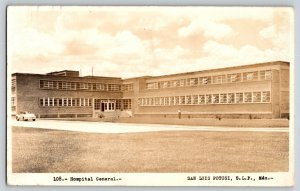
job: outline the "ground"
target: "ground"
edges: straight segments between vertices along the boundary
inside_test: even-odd
[[[181,129],[170,131],[163,130],[155,131],[116,133],[83,132],[25,127],[18,127],[15,125],[12,129],[12,164],[13,172],[43,172],[47,173],[60,172],[178,172],[271,172],[288,171],[289,138],[287,131],[258,131],[254,130],[248,131],[238,131],[196,130],[190,129],[187,131]],[[95,123],[100,128],[101,124]]]

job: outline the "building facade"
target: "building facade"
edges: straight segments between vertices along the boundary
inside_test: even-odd
[[[14,115],[22,111],[31,111],[41,118],[52,118],[59,117],[63,118],[76,117],[104,117],[109,116],[128,117],[132,116],[137,117],[141,116],[158,117],[178,117],[179,111],[183,117],[195,118],[289,118],[289,63],[279,61],[240,66],[161,76],[148,76],[126,79],[107,77],[90,76],[80,77],[78,71],[62,71],[49,73],[44,75],[16,73],[12,75],[12,114]]]

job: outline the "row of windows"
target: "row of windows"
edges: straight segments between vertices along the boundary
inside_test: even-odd
[[[211,104],[228,104],[251,103],[269,103],[271,100],[270,95],[270,91],[263,91],[261,92],[250,92],[228,93],[215,94],[195,95],[189,95],[161,97],[141,98],[139,98],[138,103],[141,106],[150,106],[173,105],[188,105]]]
[[[117,84],[111,84],[93,83],[89,83],[75,82],[57,81],[44,80],[40,80],[39,87],[43,89],[50,89],[69,90],[80,90],[99,91],[120,91],[121,89],[121,85]]]
[[[182,79],[169,81],[156,82],[148,83],[146,85],[146,89],[150,89],[169,88],[179,87],[190,86],[194,86],[212,84],[232,83],[245,81],[264,80],[271,80],[272,78],[272,71],[270,70],[262,70],[264,71],[259,71],[240,73],[236,73],[223,75],[211,76],[199,77]]]
[[[121,91],[126,92],[133,91],[133,84],[132,83],[130,84],[122,84],[121,89]]]
[[[90,98],[57,98],[49,97],[47,98],[40,98],[39,101],[39,105],[43,107],[46,106],[54,106],[71,107],[91,107],[92,105],[92,99]]]
[[[115,108],[116,110],[120,110],[122,109],[127,110],[131,109],[131,99],[124,99],[120,100],[122,99],[112,100],[105,100],[95,99],[94,108],[96,110],[100,110],[100,109],[102,106],[101,107],[101,103],[105,103],[106,102],[111,104],[107,104],[103,104],[103,106],[106,111],[107,108],[105,107],[113,107],[113,105],[110,105],[113,104],[115,104]]]
[[[131,99],[124,99],[123,102],[124,106],[123,106],[125,110],[130,109],[132,108]]]
[[[11,104],[12,106],[16,106],[16,97],[11,97]]]
[[[16,89],[16,79],[12,79],[11,82],[12,83],[11,88],[12,93],[14,93]]]

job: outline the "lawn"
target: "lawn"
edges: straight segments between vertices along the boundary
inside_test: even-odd
[[[288,163],[289,143],[288,133],[268,132],[216,132],[194,131],[153,132],[139,133],[117,134],[86,133],[55,130],[40,129],[17,127],[13,127],[12,132],[12,163],[13,172],[18,173],[31,172],[29,173],[42,172],[48,173],[61,172],[154,172],[269,172],[288,171]]]

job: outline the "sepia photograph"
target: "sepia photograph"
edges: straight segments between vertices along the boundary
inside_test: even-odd
[[[11,185],[58,185],[187,186],[292,186],[294,178],[294,10],[289,7],[256,7],[138,6],[8,6],[7,11],[7,183]]]

